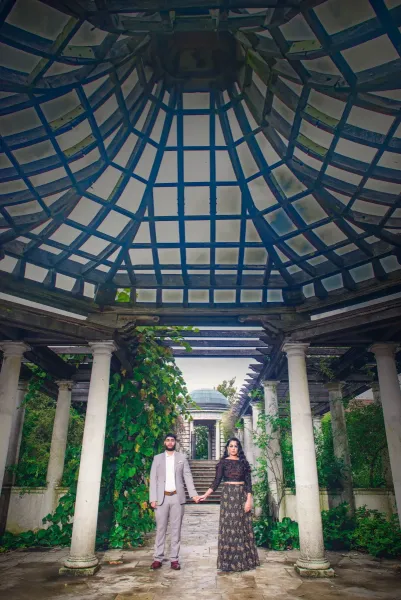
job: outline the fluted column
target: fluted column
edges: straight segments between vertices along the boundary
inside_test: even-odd
[[[267,449],[267,474],[269,490],[269,502],[271,515],[275,520],[279,520],[279,508],[284,492],[284,483],[283,464],[280,443],[280,433],[275,422],[279,415],[278,410],[277,381],[267,381],[263,381],[266,419],[266,432],[268,440]]]
[[[20,373],[22,356],[30,348],[22,342],[7,341],[2,343],[0,346],[3,352],[3,361],[0,376],[0,491],[3,484],[5,470],[13,422],[16,410],[18,393],[18,385]]]
[[[109,387],[111,356],[116,347],[112,341],[103,341],[90,344],[93,354],[93,363],[90,382],[79,473],[70,553],[65,563],[65,567],[59,571],[63,573],[79,569],[82,574],[93,574],[98,568],[98,560],[95,554],[95,543],[104,447]]]
[[[401,455],[401,392],[395,359],[396,344],[388,343],[378,343],[373,345],[370,349],[375,355],[376,360],[380,390],[380,396],[382,404],[390,463],[397,507],[399,519],[401,524],[401,463],[400,459]]]
[[[299,343],[286,343],[283,348],[287,355],[290,396],[290,403],[296,494],[297,511],[300,541],[300,556],[295,566],[296,570],[303,576],[332,576],[334,572],[325,556],[321,515],[316,457],[306,365],[306,351],[309,344]]]
[[[244,427],[243,434],[244,443],[243,443],[245,455],[249,463],[253,468],[254,464],[252,437],[253,433],[252,419],[252,415],[244,415],[243,418]]]
[[[71,394],[73,382],[66,380],[60,380],[55,382],[59,389],[52,435],[49,460],[46,479],[47,483],[47,489],[44,497],[43,512],[43,516],[53,513],[57,506],[57,495],[56,488],[60,485],[63,474],[69,422],[71,401]]]
[[[20,380],[18,384],[17,393],[16,410],[15,410],[11,428],[9,445],[6,462],[6,467],[14,466],[18,464],[22,435],[25,412],[25,407],[23,403],[28,387],[28,381]],[[11,484],[14,484],[14,476],[8,477],[6,474],[4,481]]]
[[[348,438],[346,426],[345,414],[342,395],[342,382],[332,382],[325,385],[329,393],[329,401],[331,417],[331,423],[333,439],[333,447],[335,457],[343,462],[344,468],[341,481],[343,488],[343,492],[344,500],[349,504],[351,514],[355,514],[355,502],[353,490],[351,463]]]
[[[215,426],[216,437],[215,446],[215,450],[216,460],[219,460],[221,457],[221,438],[220,425],[220,421],[216,419]]]

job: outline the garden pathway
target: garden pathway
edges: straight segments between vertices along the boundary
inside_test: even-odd
[[[182,538],[181,571],[172,571],[167,561],[158,572],[152,572],[148,569],[152,559],[153,534],[149,536],[144,547],[131,551],[111,551],[101,554],[102,569],[93,577],[88,578],[59,576],[58,568],[68,553],[68,549],[53,549],[40,552],[18,551],[0,555],[0,600],[45,600],[50,599],[79,600],[274,600],[337,600],[344,598],[355,600],[401,600],[401,562],[380,560],[357,553],[328,553],[337,575],[334,579],[303,580],[294,572],[293,565],[298,552],[273,552],[259,549],[261,567],[253,571],[239,574],[216,573],[218,506],[191,505],[186,508]]]

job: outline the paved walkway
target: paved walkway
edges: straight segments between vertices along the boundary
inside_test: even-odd
[[[355,600],[401,600],[401,563],[396,561],[382,561],[357,553],[328,553],[337,575],[334,579],[302,580],[295,572],[292,566],[297,556],[297,552],[274,552],[259,550],[261,565],[257,570],[239,574],[216,573],[218,506],[187,506],[183,529],[181,558],[182,570],[178,572],[172,571],[167,561],[158,572],[150,572],[149,567],[152,557],[153,534],[144,547],[133,551],[109,551],[100,555],[103,567],[94,577],[87,578],[59,577],[58,569],[69,550],[63,549],[29,552],[17,551],[0,556],[0,600],[45,600],[49,599],[80,600],[288,600],[338,600],[345,598]]]

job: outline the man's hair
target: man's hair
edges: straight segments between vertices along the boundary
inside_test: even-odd
[[[175,439],[176,440],[177,440],[177,436],[173,433],[169,433],[165,436],[164,441],[168,438],[170,437]]]

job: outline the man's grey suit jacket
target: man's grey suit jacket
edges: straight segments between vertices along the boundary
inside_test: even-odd
[[[192,476],[187,458],[185,454],[179,452],[175,452],[175,478],[177,494],[180,504],[185,504],[186,500],[184,484],[184,480],[191,498],[198,495],[195,488]],[[150,474],[150,485],[149,502],[155,501],[160,505],[164,503],[164,498],[166,475],[166,463],[165,452],[154,456]]]

